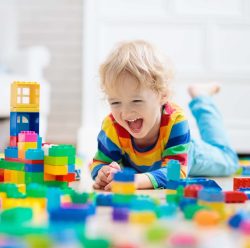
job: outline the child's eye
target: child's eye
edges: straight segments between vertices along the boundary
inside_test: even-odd
[[[110,105],[114,105],[112,106],[120,104],[120,102],[111,102]]]
[[[143,101],[141,100],[136,99],[138,100],[133,100],[134,103],[141,103]]]

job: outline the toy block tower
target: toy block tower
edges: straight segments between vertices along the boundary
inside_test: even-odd
[[[33,131],[39,135],[39,108],[40,88],[40,84],[33,82],[13,82],[11,86],[11,102],[10,125],[10,146],[17,146],[18,138],[18,134],[22,131]]]

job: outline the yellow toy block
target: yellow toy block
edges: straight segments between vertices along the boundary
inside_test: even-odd
[[[170,189],[166,189],[166,194],[169,195],[176,194],[178,192],[176,190]]]
[[[148,212],[144,211],[142,212],[131,212],[129,215],[129,221],[130,223],[141,224],[151,224],[156,220],[156,216],[154,212]]]
[[[37,142],[18,142],[18,150],[22,150],[27,151],[29,149],[36,149],[37,147]]]
[[[23,184],[24,186],[25,180],[25,172],[23,171],[16,171],[17,178],[16,183],[19,184]],[[21,190],[20,192],[22,192]],[[24,189],[25,191],[25,188]]]
[[[24,194],[26,194],[26,185],[23,181],[23,183],[20,183],[17,185],[18,191]],[[25,180],[25,174],[26,173],[22,172],[24,180]],[[21,174],[20,176],[22,176]]]
[[[34,82],[13,82],[11,86],[11,111],[14,112],[39,112],[39,106],[40,90],[40,86],[38,83]]]
[[[67,175],[68,173],[68,166],[62,165],[52,165],[44,164],[44,172],[48,174],[55,175]]]
[[[220,214],[221,218],[224,219],[226,214],[225,209],[225,203],[223,202],[211,202],[199,200],[198,203],[199,204],[203,206],[206,206],[216,211]]]
[[[116,194],[134,194],[136,189],[135,186],[135,184],[130,182],[129,183],[119,182],[113,181],[111,185],[112,192]]]

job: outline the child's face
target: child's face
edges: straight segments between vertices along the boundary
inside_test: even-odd
[[[161,118],[161,107],[163,103],[163,96],[162,96],[151,89],[147,87],[138,87],[137,81],[131,76],[127,75],[126,77],[124,76],[122,81],[118,83],[116,89],[112,89],[108,94],[108,99],[111,109],[112,114],[117,122],[129,132],[135,139],[135,141],[140,141],[140,144],[147,144],[156,140],[158,136]]]

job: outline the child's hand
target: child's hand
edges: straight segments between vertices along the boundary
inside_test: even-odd
[[[117,172],[121,170],[121,168],[118,163],[114,162],[113,162],[109,164],[110,169],[110,173],[107,179],[109,182],[104,188],[104,190],[109,191],[111,190],[111,186],[113,178],[113,175]]]
[[[109,165],[105,165],[107,166],[103,166],[99,171],[98,174],[95,179],[95,182],[93,186],[94,189],[104,189],[105,186],[111,182],[107,180],[109,179],[108,178],[110,174],[110,167]]]

